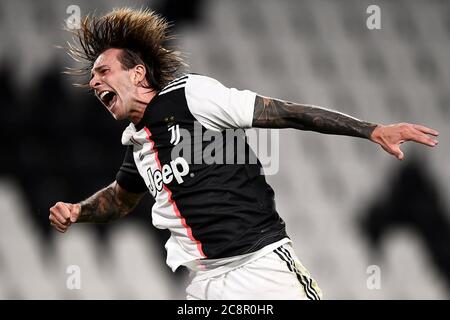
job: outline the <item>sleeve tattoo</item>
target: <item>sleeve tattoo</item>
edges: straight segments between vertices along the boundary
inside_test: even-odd
[[[117,182],[113,182],[111,185],[99,191],[89,198],[80,203],[81,207],[80,215],[77,222],[84,222],[105,223],[113,221],[123,217],[134,209],[144,194],[139,194],[129,193],[119,186]]]
[[[337,112],[314,106],[293,103],[264,97],[256,96],[253,121],[253,127],[266,128],[293,128],[303,130],[314,131],[327,134],[345,135],[370,139],[371,134],[377,125],[359,120],[350,116]]]

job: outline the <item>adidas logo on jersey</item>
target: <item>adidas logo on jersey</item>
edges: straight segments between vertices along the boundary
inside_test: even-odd
[[[164,186],[172,182],[174,178],[180,184],[184,183],[183,177],[187,175],[190,169],[187,161],[183,157],[178,157],[170,162],[169,164],[164,164],[161,169],[157,169],[153,173],[150,168],[147,172],[149,179],[149,190],[153,197],[156,197],[157,193],[161,191]]]

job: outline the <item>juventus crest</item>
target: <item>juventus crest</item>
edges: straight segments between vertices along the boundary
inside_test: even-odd
[[[171,133],[171,138],[170,143],[174,145],[177,145],[180,141],[180,133],[179,124],[175,124],[177,125],[173,125],[169,127],[168,128],[168,129]]]
[[[171,132],[171,138],[170,143],[174,145],[177,145],[180,141],[180,133],[179,124],[176,124],[175,121],[175,117],[173,116],[169,116],[164,119],[168,127],[168,131]]]

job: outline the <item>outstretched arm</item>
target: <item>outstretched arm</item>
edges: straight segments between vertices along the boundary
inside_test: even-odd
[[[61,232],[65,232],[71,223],[80,222],[105,223],[114,221],[126,215],[133,210],[142,198],[145,193],[139,194],[131,193],[120,187],[116,181],[110,185],[99,191],[89,198],[77,204],[73,204],[61,202],[56,203],[50,210],[50,214],[49,218],[51,225]]]
[[[253,121],[253,127],[266,128],[293,128],[303,130],[315,131],[321,133],[351,136],[365,138],[379,144],[384,150],[402,160],[404,156],[399,146],[406,141],[413,141],[430,146],[435,146],[439,142],[428,135],[437,136],[438,132],[432,129],[419,125],[403,123],[386,126],[365,122],[344,114],[315,106],[299,104],[265,97],[256,96]]]

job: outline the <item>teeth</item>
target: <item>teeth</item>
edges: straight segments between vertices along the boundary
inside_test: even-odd
[[[109,93],[111,92],[108,91],[104,91],[100,94],[100,98],[103,99],[104,99],[105,96]]]

